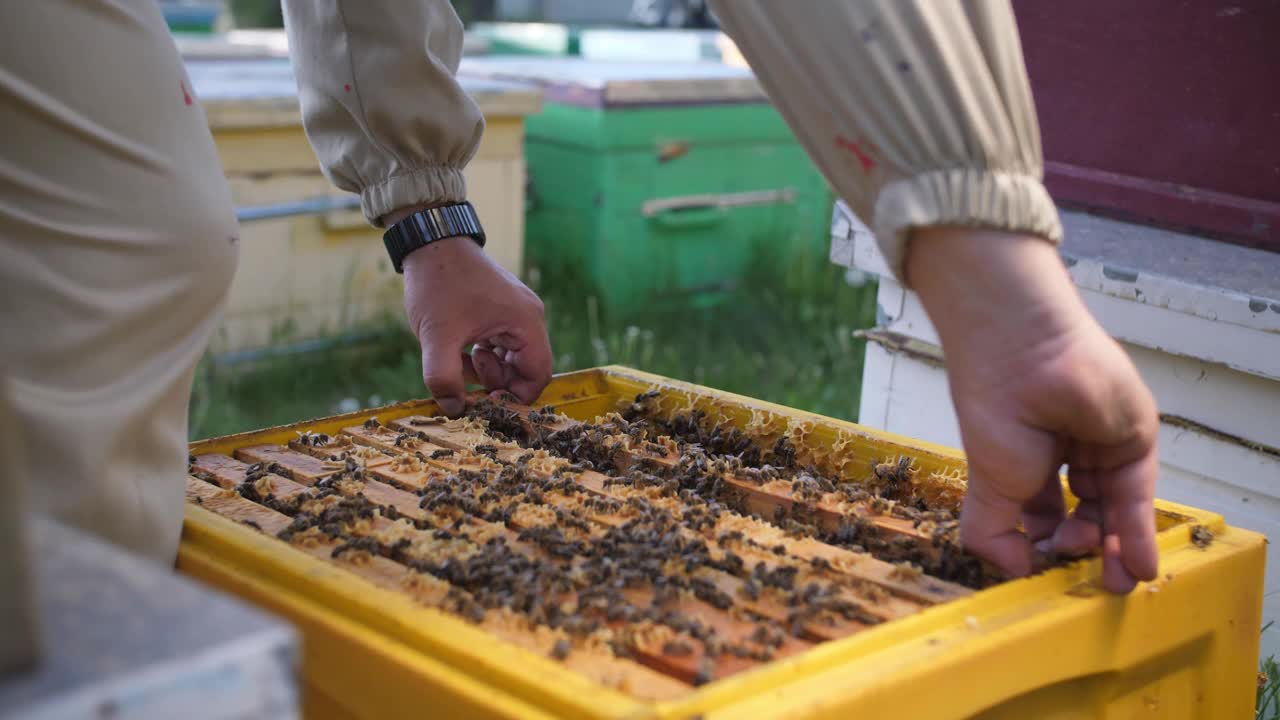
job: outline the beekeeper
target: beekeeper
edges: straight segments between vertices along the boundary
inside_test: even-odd
[[[1153,502],[1157,418],[1153,400],[1127,357],[1086,311],[1054,249],[1062,232],[1054,204],[1044,189],[1038,126],[1008,1],[858,0],[794,3],[765,0],[723,0],[713,8],[828,181],[874,231],[898,278],[918,292],[940,334],[971,472],[961,528],[967,546],[1017,575],[1029,571],[1031,542],[1069,553],[1102,547],[1106,587],[1123,592],[1156,574]],[[214,327],[236,264],[239,231],[206,121],[156,3],[148,0],[25,3],[6,10],[0,32],[0,369],[5,375],[24,458],[5,472],[27,479],[37,507],[161,562],[173,561],[182,519],[188,398],[194,368]],[[484,118],[453,77],[461,54],[462,26],[447,0],[289,0],[284,9],[306,131],[329,179],[360,196],[367,220],[388,229],[388,251],[405,276],[405,311],[421,343],[425,384],[450,414],[461,411],[465,376],[533,401],[551,377],[551,358],[541,301],[488,257],[482,247],[485,209],[469,206],[462,172],[482,137]],[[1056,473],[1064,462],[1080,505],[1067,517]]]

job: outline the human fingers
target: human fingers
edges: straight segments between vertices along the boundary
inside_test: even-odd
[[[1102,523],[1101,502],[1095,473],[1073,466],[1069,471],[1069,484],[1073,493],[1077,498],[1077,503],[1068,516],[1056,530],[1051,541],[1051,549],[1060,555],[1075,556],[1085,555],[1100,548],[1102,541],[1101,527]]]
[[[1102,547],[1104,584],[1110,591],[1122,593],[1132,590],[1137,581],[1153,579],[1158,572],[1158,552],[1155,540],[1154,492],[1158,467],[1156,447],[1158,417],[1154,400],[1126,356],[1108,339],[1104,347],[1113,352],[1099,353],[1105,361],[1094,375],[1109,378],[1109,391],[1095,394],[1072,415],[1077,422],[1069,431],[1078,441],[1071,452],[1071,485],[1082,500],[1060,539],[1064,548]]]
[[[429,337],[425,335],[419,338],[422,351],[422,371],[424,383],[443,412],[450,417],[458,417],[465,408],[464,364],[461,343],[440,337]]]
[[[498,354],[501,350],[478,344],[472,349],[470,360],[476,371],[478,381],[488,391],[499,390],[507,388],[511,374],[510,369]]]
[[[1046,477],[1040,490],[1024,504],[1022,511],[1023,524],[1029,541],[1033,543],[1052,537],[1065,519],[1065,508],[1061,484],[1055,469]]]
[[[1007,574],[1015,577],[1027,575],[1031,569],[1030,546],[1025,535],[1018,528],[1018,522],[1022,514],[1022,502],[1004,496],[994,489],[984,476],[975,474],[971,464],[970,476],[961,514],[961,536],[964,547],[998,567]]]
[[[1157,468],[1154,447],[1147,455],[1136,461],[1105,472],[1098,482],[1101,495],[1104,559],[1104,586],[1115,592],[1127,592],[1132,589],[1137,580],[1153,580],[1158,574],[1158,551],[1155,538],[1154,490]]]
[[[507,387],[525,403],[530,404],[535,402],[551,379],[553,363],[549,342],[544,330],[540,336],[519,350],[511,351],[508,356],[509,366],[515,371]]]
[[[553,367],[552,356],[548,337],[540,316],[537,320],[490,339],[495,354],[502,359],[506,376],[506,389],[528,405],[534,403],[550,380]]]

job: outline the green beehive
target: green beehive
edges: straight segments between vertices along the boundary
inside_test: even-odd
[[[488,45],[488,53],[496,56],[509,55],[559,56],[579,54],[579,29],[567,25],[551,23],[483,22],[472,25],[469,33],[486,41]]]
[[[747,69],[712,63],[618,63],[569,58],[477,58],[464,60],[461,74],[537,82],[545,91],[544,111],[527,119],[525,149],[530,180],[526,230],[527,265],[546,277],[583,283],[609,311],[626,314],[647,306],[712,304],[743,281],[751,264],[799,254],[814,261],[826,255],[832,196],[824,180]]]

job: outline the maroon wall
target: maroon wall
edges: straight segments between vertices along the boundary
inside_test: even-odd
[[[1013,0],[1038,113],[1046,159],[1046,184],[1059,202],[1280,252],[1280,0]]]

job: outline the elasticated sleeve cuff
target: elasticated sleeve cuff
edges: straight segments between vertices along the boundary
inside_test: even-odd
[[[1056,207],[1040,180],[1032,176],[985,170],[957,169],[926,172],[891,182],[880,189],[874,211],[874,231],[886,260],[897,277],[905,277],[904,267],[911,231],[915,228],[940,225],[964,226],[1031,234],[1058,244],[1062,238],[1062,228]]]
[[[363,213],[370,224],[379,225],[379,218],[395,210],[421,203],[450,202],[460,202],[466,199],[466,188],[463,173],[460,168],[444,167],[428,167],[397,174],[378,182],[372,183],[364,187],[360,194]]]

